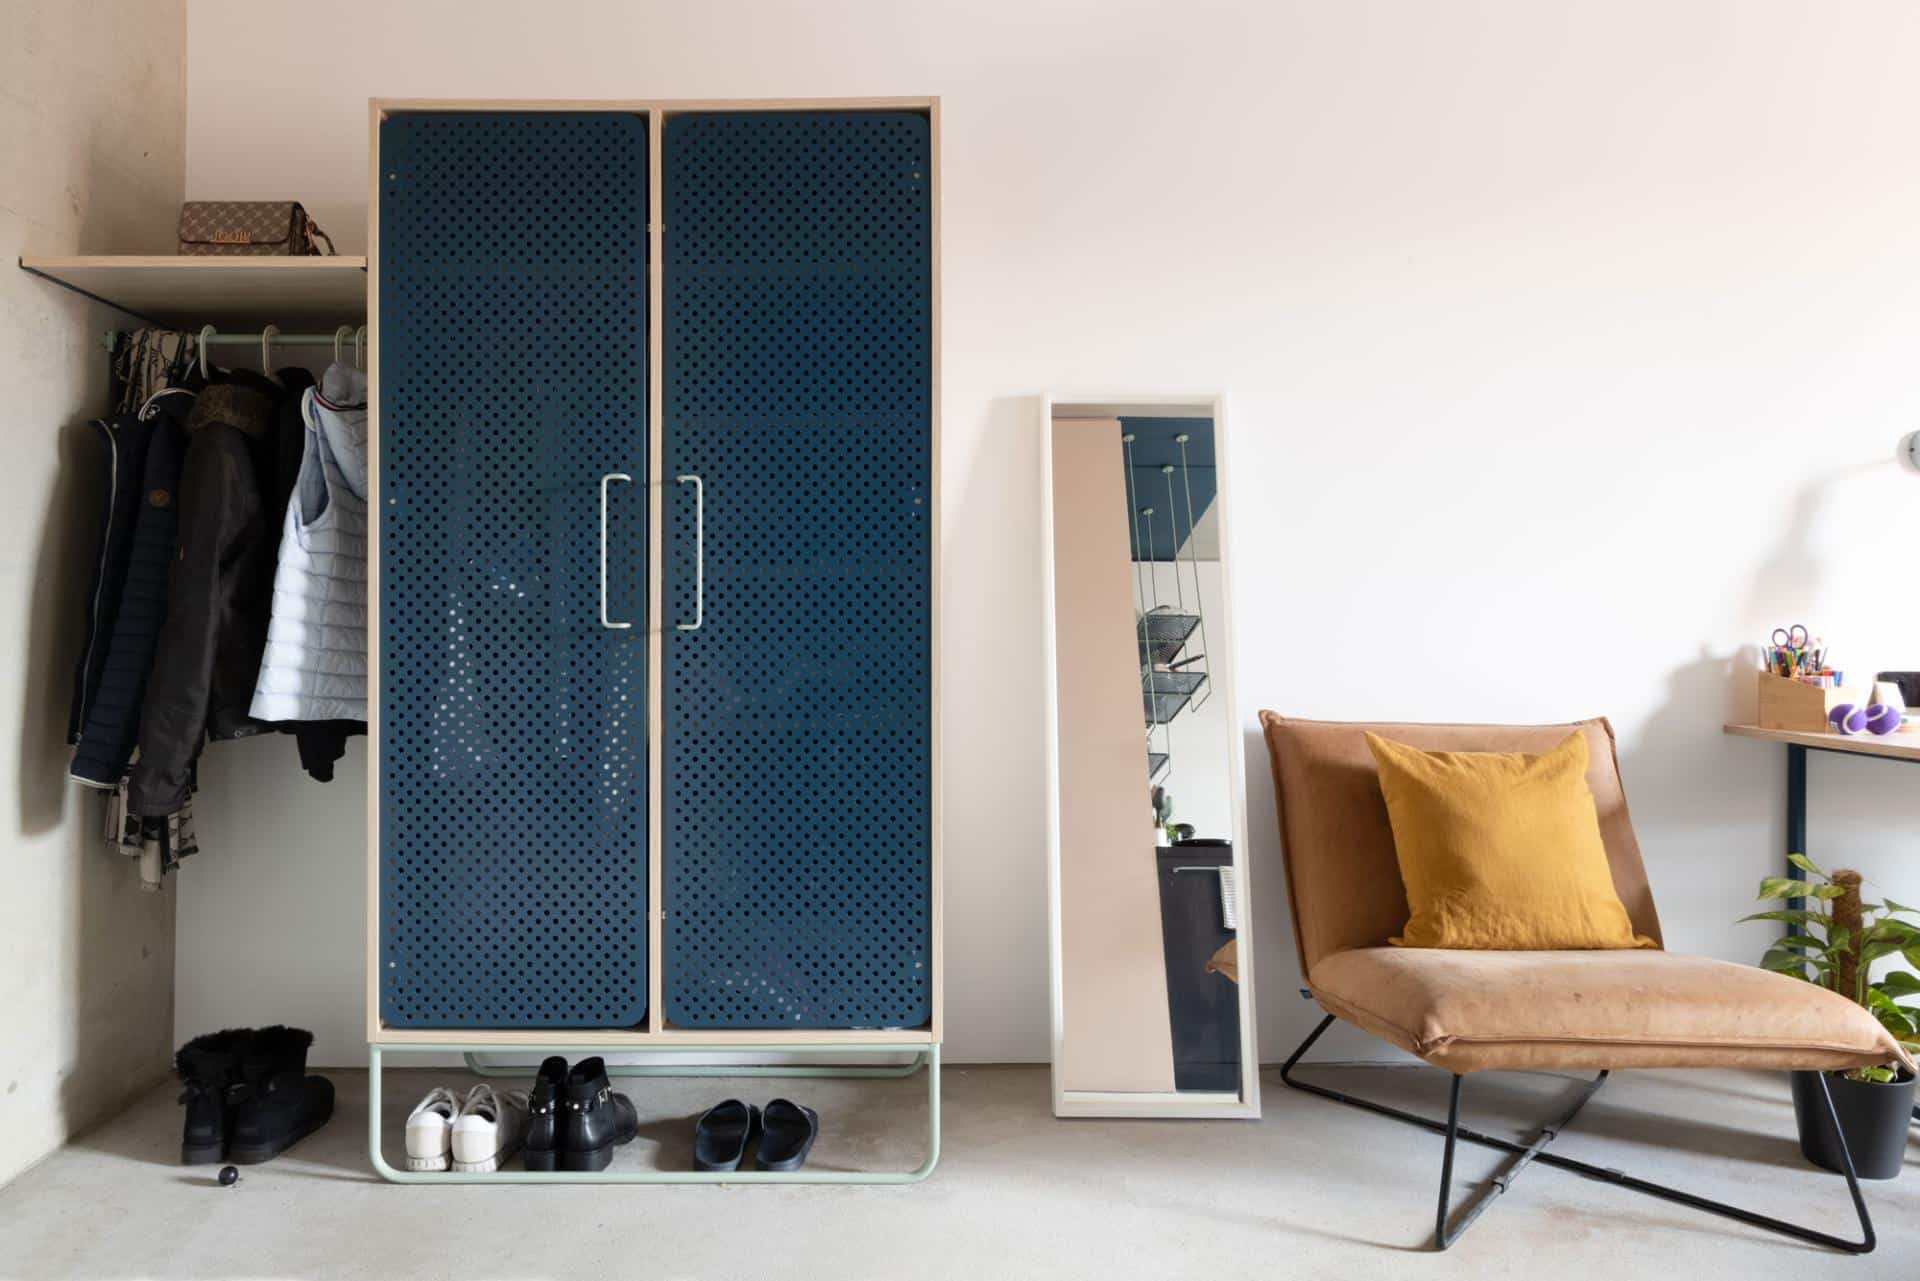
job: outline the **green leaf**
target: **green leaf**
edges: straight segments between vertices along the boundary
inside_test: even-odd
[[[1888,972],[1873,984],[1875,988],[1893,997],[1913,995],[1920,995],[1920,977],[1910,972],[1897,970]]]
[[[1776,941],[1775,946],[1800,949],[1811,952],[1823,952],[1827,950],[1827,945],[1819,940],[1806,935],[1794,934],[1789,934]]]
[[[1889,1083],[1895,1079],[1895,1074],[1892,1069],[1884,1067],[1861,1067],[1853,1070],[1847,1074],[1853,1079],[1878,1083]]]
[[[1755,921],[1779,921],[1793,924],[1826,926],[1828,919],[1825,913],[1804,909],[1778,909],[1749,914],[1739,919],[1739,923]]]
[[[1817,899],[1826,900],[1836,899],[1843,896],[1847,892],[1844,886],[1830,884],[1811,886],[1810,896]]]
[[[1814,895],[1817,887],[1810,882],[1781,877],[1766,877],[1761,880],[1756,897],[1763,900],[1785,898],[1804,898]]]
[[[1764,954],[1759,963],[1761,968],[1780,973],[1804,977],[1803,971],[1808,959],[1796,952],[1775,947]]]
[[[1864,937],[1871,941],[1890,940],[1897,940],[1901,947],[1920,944],[1920,928],[1900,921],[1889,919],[1883,919],[1875,922],[1864,931]]]
[[[1903,1039],[1915,1035],[1920,1029],[1911,1013],[1888,1002],[1885,1006],[1876,1005],[1872,1011],[1883,1026],[1895,1035],[1897,1039]]]
[[[1787,856],[1790,864],[1814,875],[1825,877],[1825,873],[1804,854],[1792,853]]]
[[[1889,940],[1863,942],[1859,950],[1859,961],[1862,968],[1884,957],[1902,953],[1902,946],[1899,941]]]

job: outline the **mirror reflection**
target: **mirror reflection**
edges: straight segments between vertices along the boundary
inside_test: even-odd
[[[1054,407],[1047,444],[1053,659],[1057,956],[1056,1105],[1069,1113],[1090,1111],[1096,1095],[1164,1095],[1232,1102],[1249,1097],[1242,1040],[1249,1009],[1241,981],[1239,754],[1231,701],[1215,419],[1205,410]]]

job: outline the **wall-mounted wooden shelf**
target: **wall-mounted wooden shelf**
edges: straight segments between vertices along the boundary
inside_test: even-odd
[[[184,328],[275,323],[282,327],[330,328],[340,324],[358,324],[365,319],[367,290],[366,259],[362,256],[293,257],[203,257],[160,255],[82,255],[19,258],[19,267],[153,323]]]

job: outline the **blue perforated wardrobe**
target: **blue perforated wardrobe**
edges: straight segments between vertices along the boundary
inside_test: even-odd
[[[375,104],[373,235],[376,633],[369,1040],[390,1049],[433,1045],[639,1049],[662,1045],[936,1047],[939,1039],[936,674],[936,141],[931,101],[839,104]]]

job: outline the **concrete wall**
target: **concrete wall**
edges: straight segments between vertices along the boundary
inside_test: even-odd
[[[950,1052],[959,1059],[1042,1059],[1047,1048],[1036,394],[1228,393],[1232,535],[1264,1055],[1281,1056],[1303,1030],[1256,708],[1328,717],[1549,720],[1606,712],[1620,730],[1628,791],[1672,947],[1752,959],[1769,931],[1735,924],[1782,842],[1780,753],[1718,732],[1750,680],[1734,657],[1780,623],[1806,621],[1849,667],[1920,666],[1920,609],[1913,592],[1920,484],[1888,462],[1896,437],[1920,420],[1920,191],[1913,160],[1920,105],[1920,10],[1902,0],[1563,0],[1139,2],[1048,0],[637,3],[595,0],[338,3],[326,9],[197,0],[190,6],[188,192],[197,197],[302,197],[347,250],[363,242],[367,97],[943,94],[945,651]],[[326,1061],[354,1061],[362,1034],[362,756],[328,789],[304,782],[280,753],[214,753],[201,820],[209,851],[184,877],[178,977],[192,1028],[269,1013],[315,1026]],[[1815,855],[1858,860],[1894,897],[1920,902],[1912,767],[1823,757],[1813,764]]]
[[[0,1181],[6,1180],[167,1073],[171,1048],[175,895],[142,892],[135,866],[103,848],[100,797],[67,781],[66,717],[98,518],[97,455],[83,423],[105,409],[106,367],[99,335],[125,318],[14,269],[17,254],[168,251],[182,193],[185,111],[183,2],[124,5],[108,0],[13,0],[0,48],[0,427],[8,442],[0,482],[0,878]]]

